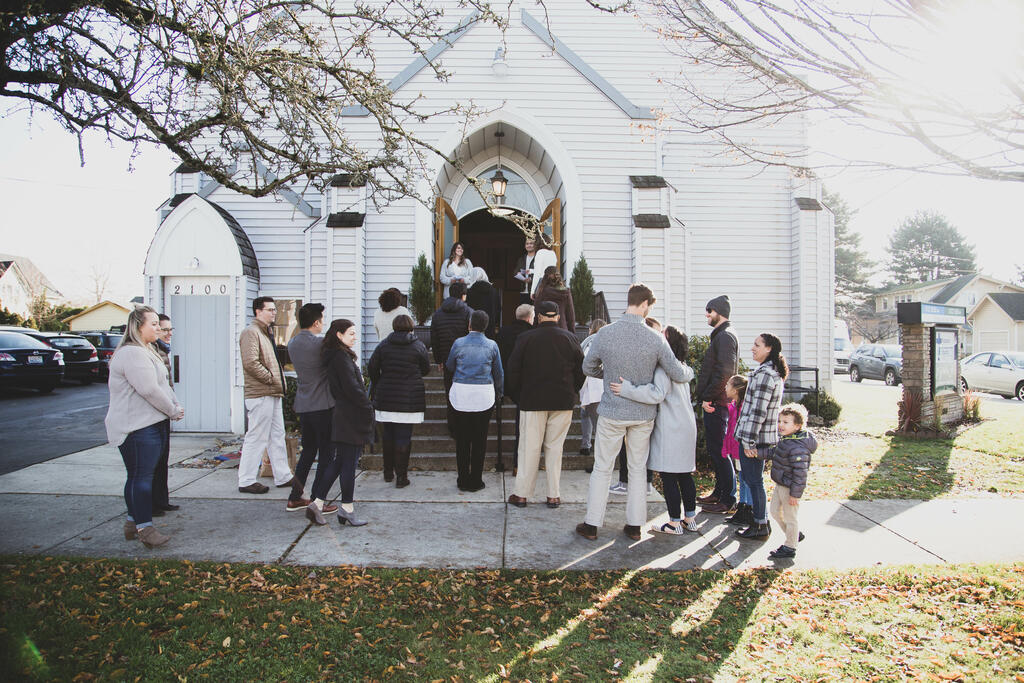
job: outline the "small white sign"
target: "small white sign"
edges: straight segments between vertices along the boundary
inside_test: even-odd
[[[226,277],[165,277],[164,282],[164,290],[166,296],[226,296],[232,294],[230,278]]]

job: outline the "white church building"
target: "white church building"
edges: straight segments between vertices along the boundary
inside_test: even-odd
[[[642,280],[656,292],[655,317],[692,335],[709,333],[703,313],[708,299],[727,293],[743,359],[757,334],[768,330],[780,337],[790,364],[820,368],[822,388],[830,388],[834,294],[833,216],[821,203],[821,184],[782,169],[735,166],[710,140],[676,130],[655,116],[670,100],[658,77],[681,67],[659,38],[631,15],[602,13],[579,0],[549,0],[546,17],[516,6],[504,38],[495,26],[475,22],[471,8],[451,9],[452,35],[429,52],[452,76],[439,84],[423,59],[398,48],[381,61],[393,91],[424,94],[424,106],[473,101],[489,112],[464,129],[460,118],[435,116],[415,129],[421,138],[461,159],[468,175],[488,177],[499,163],[509,182],[505,203],[520,211],[552,220],[551,228],[566,281],[579,257],[584,255],[613,320],[624,310],[628,285]],[[361,321],[359,357],[364,363],[378,341],[372,323],[379,293],[393,285],[407,294],[411,270],[421,252],[437,267],[457,238],[504,295],[503,317],[510,317],[518,300],[513,265],[522,252],[523,236],[512,223],[490,214],[469,182],[441,159],[420,178],[422,193],[436,197],[433,209],[407,198],[377,211],[350,177],[336,177],[325,192],[297,187],[260,199],[239,195],[185,166],[178,167],[145,263],[145,301],[173,318],[175,384],[187,418],[174,426],[181,431],[243,431],[245,416],[237,338],[251,319],[251,300],[265,294],[279,301],[278,343],[286,343],[295,326],[294,312],[303,302],[323,302],[327,317]],[[808,131],[791,123],[756,132],[789,149],[804,148]],[[374,130],[364,110],[346,109],[346,127],[373,145]]]

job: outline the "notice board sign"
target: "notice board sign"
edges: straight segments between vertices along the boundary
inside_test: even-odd
[[[931,342],[932,352],[932,395],[936,396],[941,394],[956,393],[958,381],[958,331],[954,329],[933,328]]]

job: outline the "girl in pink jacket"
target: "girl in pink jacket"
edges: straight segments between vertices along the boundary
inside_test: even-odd
[[[722,458],[731,458],[735,471],[739,471],[739,460],[741,449],[739,444],[735,437],[735,430],[747,387],[747,378],[740,375],[733,375],[726,384],[726,395],[729,400],[727,430],[723,443]],[[747,526],[753,523],[750,489],[741,476],[735,477],[739,483],[739,500],[735,514],[726,519],[727,523],[736,525]]]

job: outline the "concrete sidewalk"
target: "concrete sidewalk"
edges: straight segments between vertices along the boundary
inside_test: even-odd
[[[237,493],[236,469],[229,465],[214,468],[188,466],[197,454],[217,452],[215,436],[173,436],[169,479],[173,501],[183,508],[155,521],[173,539],[164,547],[148,551],[137,541],[125,541],[122,535],[124,470],[118,450],[105,445],[0,476],[0,552],[109,557],[161,558],[312,565],[348,565],[392,567],[568,569],[685,568],[723,569],[774,566],[801,568],[846,568],[919,563],[1024,561],[1024,538],[1014,527],[1024,512],[1024,500],[995,498],[963,500],[808,501],[801,506],[801,528],[807,536],[796,559],[772,564],[766,554],[784,541],[777,529],[767,542],[740,541],[721,515],[698,514],[699,533],[675,538],[646,534],[636,543],[623,535],[624,496],[611,496],[605,525],[594,543],[575,535],[574,526],[583,519],[589,474],[569,470],[562,475],[561,508],[552,510],[543,505],[545,484],[542,472],[532,503],[525,510],[504,504],[514,482],[511,473],[487,473],[485,490],[471,494],[457,491],[453,472],[413,472],[411,486],[400,490],[384,483],[379,471],[360,472],[356,484],[357,511],[371,523],[362,528],[342,527],[330,515],[327,527],[310,526],[302,513],[285,511],[286,488],[258,496]],[[667,520],[663,503],[656,494],[648,502],[649,525]]]

